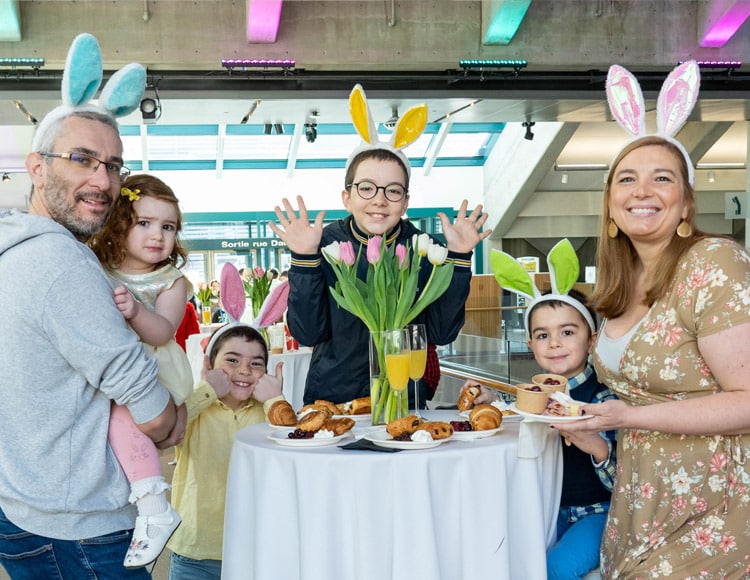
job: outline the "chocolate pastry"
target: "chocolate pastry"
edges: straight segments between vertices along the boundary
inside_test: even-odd
[[[412,415],[389,422],[386,428],[387,432],[393,437],[403,436],[405,434],[412,434],[422,422],[420,418],[414,415]]]
[[[448,422],[436,421],[429,421],[423,423],[417,427],[416,431],[424,430],[431,434],[433,440],[444,439],[450,437],[453,433],[453,428]]]

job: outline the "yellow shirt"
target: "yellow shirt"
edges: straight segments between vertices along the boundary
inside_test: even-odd
[[[167,546],[174,552],[188,558],[221,560],[222,551],[226,480],[233,437],[237,431],[247,426],[266,421],[267,411],[271,404],[284,397],[273,398],[261,405],[254,399],[250,399],[245,406],[235,412],[218,399],[212,387],[206,381],[201,381],[186,402],[188,414],[188,423],[184,439],[176,449],[176,465],[173,477],[171,497],[172,505],[182,518],[182,522]]]

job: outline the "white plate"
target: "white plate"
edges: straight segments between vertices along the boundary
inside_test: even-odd
[[[371,422],[372,418],[372,413],[367,414],[349,415],[335,415],[332,417],[333,419],[348,418],[353,419],[356,423],[365,422]]]
[[[284,430],[289,431],[293,430],[297,427],[296,426],[276,425],[269,422],[268,423],[269,427],[275,430]]]
[[[390,434],[384,429],[380,429],[366,434],[362,437],[381,447],[390,448],[410,450],[420,450],[434,448],[449,440],[450,438],[435,440],[424,442],[404,441],[394,440]]]
[[[513,411],[525,418],[531,419],[538,422],[548,423],[552,424],[573,422],[592,418],[594,415],[564,416],[558,416],[529,413],[521,410],[516,407],[514,403],[509,406]]]
[[[267,435],[267,438],[281,445],[297,447],[315,447],[332,445],[337,443],[350,435],[350,431],[341,435],[330,438],[289,439],[288,434],[294,429],[288,429],[285,431],[278,431]]]
[[[500,427],[494,429],[478,431],[454,431],[450,439],[463,440],[472,440],[481,439],[492,436],[499,432],[503,430],[502,424]]]
[[[507,422],[509,423],[514,422],[518,422],[522,421],[524,417],[523,417],[518,414],[503,414],[503,422]],[[468,419],[472,410],[461,411],[460,414],[461,416]],[[518,411],[513,411],[516,413]]]

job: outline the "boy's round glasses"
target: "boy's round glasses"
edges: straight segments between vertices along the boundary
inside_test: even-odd
[[[361,198],[367,200],[374,198],[379,190],[383,190],[385,196],[388,201],[395,202],[402,201],[408,191],[405,187],[397,183],[393,183],[386,186],[378,186],[371,182],[367,181],[362,181],[357,183],[350,183],[347,187],[354,187]]]
[[[73,167],[82,170],[86,170],[93,174],[99,169],[100,165],[104,165],[108,174],[113,177],[116,176],[119,180],[124,180],[129,176],[131,172],[129,168],[117,162],[109,162],[98,159],[90,155],[76,152],[60,153],[45,153],[43,151],[40,155],[50,158],[60,158],[67,159]]]

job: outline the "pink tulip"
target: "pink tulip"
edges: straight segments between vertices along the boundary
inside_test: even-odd
[[[407,254],[406,253],[406,247],[402,244],[398,244],[395,249],[395,253],[398,259],[399,268],[402,268],[406,259]],[[408,262],[407,265],[408,267]]]
[[[366,256],[369,263],[375,265],[380,261],[381,256],[381,252],[382,236],[375,236],[370,238],[367,245]]]
[[[259,278],[264,276],[266,274],[265,273],[262,267],[257,266],[253,269],[253,273],[255,277]]]
[[[340,257],[343,262],[348,266],[352,266],[355,262],[356,258],[354,251],[352,242],[349,241],[345,242],[340,242]]]

